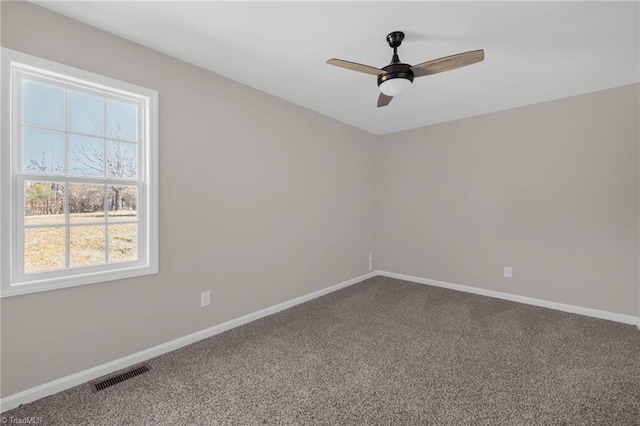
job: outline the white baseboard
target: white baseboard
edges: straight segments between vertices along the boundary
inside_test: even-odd
[[[283,310],[319,297],[376,276],[376,272],[372,272],[340,283],[290,300],[246,315],[159,345],[125,357],[52,381],[0,399],[0,412],[4,412],[18,406],[70,388],[144,361],[229,330]]]
[[[637,325],[640,329],[640,318],[634,316],[604,311],[533,298],[479,288],[418,277],[385,271],[376,271],[378,275],[423,284],[455,290],[470,293],[537,306],[603,319],[609,320],[622,323]]]
[[[369,273],[317,291],[243,316],[153,347],[131,355],[82,371],[20,392],[0,399],[0,413],[21,405],[73,387],[119,370],[136,364],[193,343],[308,301],[376,276],[382,276],[491,297],[593,317],[629,324],[635,324],[640,330],[640,317],[633,316],[586,308],[506,293],[407,275],[384,271],[374,271]]]

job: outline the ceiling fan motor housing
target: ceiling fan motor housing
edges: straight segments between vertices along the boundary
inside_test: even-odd
[[[401,63],[397,54],[397,49],[401,44],[404,38],[404,33],[400,31],[396,31],[387,35],[387,41],[390,47],[394,49],[394,55],[390,64],[382,68],[385,72],[385,73],[378,75],[377,83],[379,88],[384,82],[395,79],[404,79],[412,83],[414,78],[414,75],[409,64]]]
[[[410,65],[402,63],[394,63],[381,68],[387,73],[380,74],[378,77],[378,87],[385,81],[397,78],[403,78],[413,82],[414,76]]]

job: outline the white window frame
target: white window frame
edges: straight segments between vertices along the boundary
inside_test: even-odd
[[[0,297],[12,296],[157,273],[158,269],[158,129],[158,93],[153,90],[2,47],[1,52],[1,99],[0,191]],[[104,97],[124,97],[137,103],[141,128],[138,143],[138,178],[133,180],[138,184],[138,260],[118,262],[25,274],[23,270],[23,254],[19,249],[23,247],[24,227],[24,177],[21,170],[20,159],[21,128],[19,91],[23,75],[33,79],[44,79],[57,86],[92,91]],[[74,182],[74,177],[44,174],[41,180],[52,181]],[[109,185],[107,177],[100,184]]]

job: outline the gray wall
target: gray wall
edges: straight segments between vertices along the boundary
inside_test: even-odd
[[[374,249],[374,210],[375,148],[372,135],[177,60],[27,3],[2,2],[1,40],[3,46],[159,90],[159,166],[160,274],[150,276],[2,299],[2,397],[125,356],[260,309],[333,285],[368,272],[368,253]],[[199,308],[200,291],[211,290],[212,307]]]
[[[637,315],[639,298],[638,201],[639,186],[638,88],[637,84],[388,135],[379,139],[377,172],[378,222],[377,229],[378,269],[629,315]],[[503,266],[513,266],[513,279],[503,278]]]

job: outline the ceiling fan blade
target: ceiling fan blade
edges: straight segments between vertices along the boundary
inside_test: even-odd
[[[377,107],[383,107],[389,104],[393,98],[392,96],[388,96],[383,93],[380,93],[377,104]]]
[[[457,54],[425,62],[411,67],[414,77],[419,77],[434,74],[451,70],[473,64],[484,60],[484,49]]]
[[[332,58],[327,61],[327,64],[329,64],[351,70],[369,74],[376,75],[376,76],[386,72],[381,69],[361,64],[343,60]]]

